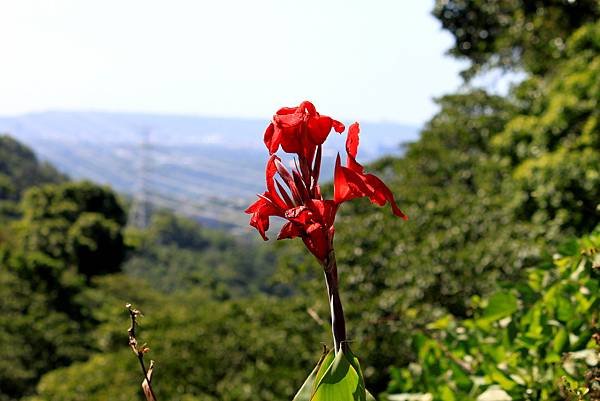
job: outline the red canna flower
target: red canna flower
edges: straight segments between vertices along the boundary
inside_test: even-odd
[[[287,108],[287,107],[282,108],[274,115],[272,123],[268,126],[264,136],[264,142],[269,150],[270,154],[274,154],[278,149],[280,145],[286,153],[295,153],[302,156],[308,160],[312,160],[317,146],[323,144],[333,127],[338,134],[344,131],[344,125],[338,121],[326,116],[320,116],[311,102],[306,101],[301,103],[298,107]]]
[[[389,202],[395,215],[407,219],[406,215],[397,206],[393,195],[387,186],[376,176],[364,173],[364,168],[356,160],[359,141],[359,126],[357,122],[350,126],[346,143],[347,158],[346,166],[342,166],[339,153],[336,162],[334,177],[334,200],[323,200],[318,182],[321,163],[322,145],[333,128],[338,133],[345,131],[343,124],[326,116],[320,116],[312,103],[306,101],[294,108],[282,108],[276,114],[265,132],[264,141],[271,155],[266,165],[266,181],[267,191],[245,211],[251,215],[250,225],[256,228],[265,240],[271,216],[277,216],[288,220],[279,233],[278,239],[301,237],[308,249],[324,265],[333,248],[334,222],[339,205],[345,201],[360,197],[368,197],[372,202],[381,206]],[[275,153],[281,147],[285,153],[296,154],[296,168],[290,172]]]

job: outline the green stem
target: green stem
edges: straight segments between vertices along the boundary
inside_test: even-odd
[[[324,264],[324,271],[327,288],[330,307],[332,332],[334,345],[334,350],[336,354],[346,346],[346,331],[344,314],[339,292],[337,265],[334,251],[332,250]]]

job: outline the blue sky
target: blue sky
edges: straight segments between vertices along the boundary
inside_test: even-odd
[[[458,74],[462,64],[444,55],[452,40],[429,14],[434,1],[364,0],[247,1],[151,0],[21,0],[0,2],[0,115],[50,110],[104,110],[267,118],[281,105],[294,105],[305,99],[312,100],[322,112],[343,119],[386,121],[421,124],[435,112],[432,98],[454,90],[461,84]]]

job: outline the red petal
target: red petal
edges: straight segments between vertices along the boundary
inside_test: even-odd
[[[351,124],[349,128],[346,143],[346,150],[348,154],[354,158],[356,158],[359,144],[359,134],[360,130],[359,125],[356,121],[355,123]]]
[[[347,167],[356,172],[360,174],[363,173],[364,169],[363,166],[356,161],[356,156],[358,151],[359,141],[359,133],[360,131],[358,123],[353,123],[349,128],[346,143],[347,159],[346,163]]]
[[[307,235],[303,236],[303,240],[305,244],[309,251],[315,255],[319,260],[324,261],[328,255],[330,250],[330,243],[329,237],[321,225],[317,223],[315,223],[308,227],[306,231]]]
[[[313,116],[318,114],[314,105],[309,101],[303,101],[298,107],[298,109],[304,111],[310,115]]]
[[[341,133],[345,129],[343,124],[326,116],[320,116],[314,105],[308,101],[304,101],[297,107],[285,107],[280,109],[273,117],[273,128],[267,128],[268,132],[265,133],[265,141],[271,153],[275,153],[280,146],[287,153],[295,153],[306,160],[311,163],[315,154],[316,146],[322,144],[327,138],[332,128]],[[307,187],[311,184],[307,182]]]
[[[279,174],[288,185],[293,179],[291,175],[288,171],[283,164],[280,159],[276,158],[274,161],[275,166]]]
[[[336,120],[332,120],[332,125],[334,129],[337,133],[342,133],[345,129],[345,128],[344,124]]]
[[[287,153],[298,153],[302,152],[303,148],[303,144],[302,139],[300,135],[300,126],[289,127],[287,128],[283,128],[276,126],[275,130],[280,132],[280,143],[283,150]]]
[[[276,205],[282,209],[286,209],[289,207],[285,202],[279,195],[276,190],[274,177],[277,171],[276,161],[280,159],[276,155],[272,155],[269,159],[267,163],[266,170],[266,179],[267,193],[268,197],[273,200]]]
[[[264,142],[266,146],[270,153],[272,153],[276,152],[279,145],[278,136],[274,138],[274,133],[275,131],[273,123],[270,123],[266,130],[264,134]]]
[[[317,183],[313,188],[313,197],[316,199],[322,199],[322,195],[320,187]]]
[[[369,195],[372,191],[365,183],[363,177],[349,168],[341,166],[340,156],[338,155],[336,161],[334,176],[334,201],[338,205],[345,201]]]
[[[281,214],[280,210],[265,197],[269,194],[266,193],[246,209],[246,213],[252,214],[249,224],[257,229],[264,240],[267,240],[266,233],[269,227],[269,218],[272,216],[280,216]]]
[[[320,174],[321,163],[322,159],[322,147],[320,144],[317,148],[316,154],[314,160],[312,171],[312,182],[311,195],[317,199],[321,198],[320,188],[319,187],[318,182]]]
[[[310,194],[301,175],[295,170],[292,171],[295,185],[298,190],[299,194],[302,199],[304,203],[311,199]]]
[[[284,108],[280,108],[276,113],[276,117],[278,115],[282,115],[291,114],[295,113],[298,109],[297,107],[282,107]]]
[[[265,217],[259,214],[253,214],[252,216],[249,224],[257,229],[263,239],[263,240],[267,241],[269,239],[266,235],[266,231],[268,230],[269,226],[269,218],[265,218]]]
[[[389,188],[377,177],[371,174],[362,174],[341,165],[339,154],[336,162],[334,178],[334,202],[338,205],[345,201],[364,196],[368,196],[371,202],[382,206],[389,202],[395,215],[401,217],[405,220],[409,218],[398,208],[393,195]]]
[[[275,127],[275,135],[278,141],[285,152],[292,153],[296,153],[302,151],[302,142],[300,136],[302,126],[305,120],[305,115],[304,110],[298,107],[292,108],[282,108],[274,115],[273,120]]]
[[[406,220],[409,218],[398,208],[393,194],[391,191],[383,181],[377,177],[371,174],[367,174],[365,177],[368,183],[373,189],[373,193],[369,197],[372,202],[382,206],[387,202],[389,202],[395,215]]]
[[[265,202],[265,200],[261,198],[259,198],[259,199],[249,206],[245,211],[246,214],[251,214],[257,211],[262,202]]]
[[[284,128],[296,127],[304,122],[304,113],[296,112],[291,114],[286,114],[280,115],[278,114],[274,116],[274,121],[279,127]]]
[[[309,119],[308,124],[308,132],[310,141],[315,145],[320,145],[324,143],[331,130],[332,126],[332,119],[326,116],[322,116]]]
[[[330,200],[311,200],[307,205],[324,227],[329,227],[333,226],[334,221],[338,206],[334,201]]]
[[[286,191],[282,184],[277,180],[275,180],[276,185],[279,191],[279,193],[283,199],[286,204],[291,206],[295,204],[294,203],[287,192]]]
[[[302,232],[300,228],[292,222],[288,222],[281,229],[277,239],[279,240],[282,239],[289,239],[294,238],[300,236]]]
[[[297,224],[302,225],[307,225],[312,219],[312,214],[310,210],[304,206],[300,206],[286,210],[284,217],[289,220]]]

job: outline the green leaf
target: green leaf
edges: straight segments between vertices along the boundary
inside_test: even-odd
[[[333,350],[328,352],[326,348],[318,363],[293,399],[293,401],[375,401],[374,397],[366,391],[363,377],[358,359],[348,347],[345,352],[341,352],[336,356]]]
[[[362,374],[358,372],[350,361],[355,358],[351,353],[339,352],[329,366],[323,362],[317,374],[318,380],[311,401],[366,401],[366,393]],[[321,374],[322,369],[326,371]],[[326,356],[325,361],[329,360]]]
[[[324,354],[321,358],[320,362],[317,366],[318,370],[313,384],[311,390],[311,398],[314,393],[318,385],[329,368],[333,362],[335,358],[335,354],[333,350],[331,350]]]
[[[359,376],[359,385],[362,386],[362,391],[360,388],[359,391],[367,393],[366,392],[365,383],[364,379],[358,358],[353,354],[351,350],[348,346],[345,352],[350,363]]]
[[[557,354],[560,354],[564,349],[568,342],[568,334],[567,330],[563,327],[561,327],[558,332],[555,336],[553,340],[552,350]]]
[[[452,322],[452,317],[451,315],[447,315],[427,325],[427,328],[431,330],[443,330],[447,329]]]
[[[518,310],[517,299],[511,292],[498,292],[489,299],[487,307],[483,311],[482,319],[491,322],[509,316]]]
[[[502,389],[509,391],[518,385],[514,381],[503,372],[494,366],[489,363],[487,367],[488,372],[488,376],[492,383],[499,384]]]
[[[451,367],[452,377],[455,382],[457,386],[461,391],[468,392],[472,388],[473,382],[465,372],[454,362]]]
[[[570,321],[575,315],[575,307],[571,303],[568,298],[568,294],[560,294],[562,296],[557,299],[557,303],[556,316],[558,320],[565,323]]]
[[[453,391],[447,386],[443,386],[440,388],[439,395],[441,400],[444,401],[454,401],[457,399],[456,398]]]
[[[333,358],[333,351],[328,352],[326,347],[324,347],[323,353],[320,359],[317,364],[296,394],[292,401],[310,401],[313,391],[315,384],[320,378],[318,375],[320,369],[323,364],[329,365]]]
[[[314,385],[317,372],[319,365],[313,369],[313,370],[294,397],[292,401],[309,401],[312,393],[313,384]]]

